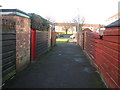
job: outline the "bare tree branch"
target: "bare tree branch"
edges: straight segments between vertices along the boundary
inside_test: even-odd
[[[55,19],[50,16],[47,16],[46,19],[51,22],[54,23],[55,23]]]
[[[62,28],[66,33],[67,35],[67,32],[70,28],[71,27],[71,23],[67,22],[61,24]]]
[[[74,17],[72,21],[75,23],[76,23],[76,26],[79,22],[79,28],[82,32],[82,28],[85,24],[85,17]]]

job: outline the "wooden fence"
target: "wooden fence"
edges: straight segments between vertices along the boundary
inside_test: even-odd
[[[82,47],[83,46],[85,47],[83,48],[86,53],[91,59],[94,64],[98,70],[100,74],[101,75],[108,86],[108,87],[113,88],[120,88],[120,60],[119,56],[120,56],[120,27],[118,28],[119,27],[116,27],[112,28],[107,28],[105,32],[104,30],[103,36],[101,38],[100,35],[97,33],[91,32],[87,32],[83,39],[85,39],[83,40],[87,42],[82,43]]]
[[[0,66],[2,69],[2,73],[3,79],[2,83],[3,83],[12,77],[17,72],[22,70],[30,64],[31,58],[34,59],[39,56],[43,54],[49,50],[50,47],[51,49],[51,41],[54,46],[56,40],[55,40],[56,35],[54,32],[52,36],[51,35],[51,32],[47,31],[49,26],[49,22],[48,24],[47,20],[43,19],[44,23],[43,21],[42,25],[40,21],[36,22],[34,20],[32,24],[31,21],[34,18],[32,18],[26,13],[22,11],[15,9],[5,9],[1,11],[4,12],[7,14],[2,15],[3,20],[2,21],[2,32],[0,32],[2,39],[0,38],[1,47],[0,50],[0,57],[2,57],[2,66]],[[34,26],[34,28],[38,28],[35,26],[38,25],[39,29],[35,30],[34,30],[30,27]],[[18,13],[10,13],[8,12],[20,12]],[[5,12],[7,12],[10,14],[8,14]],[[52,38],[52,40],[51,40],[51,36]],[[36,20],[38,19],[37,17]],[[1,73],[0,75],[1,77]],[[39,30],[40,29],[42,30]],[[44,29],[46,30],[43,30]]]
[[[52,32],[52,36],[51,45],[54,46],[56,45],[56,32]]]
[[[36,31],[36,57],[41,55],[48,51],[48,31]]]
[[[13,76],[16,72],[16,35],[15,26],[15,22],[12,20],[2,19],[2,47],[1,45],[2,49],[1,48],[2,52],[0,55],[2,55],[2,77],[3,77],[2,81],[4,82]]]

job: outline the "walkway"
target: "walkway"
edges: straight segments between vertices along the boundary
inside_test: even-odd
[[[65,44],[60,44],[55,47],[49,52],[45,55],[39,58],[38,59],[37,61],[32,64],[27,68],[23,71],[16,75],[16,76],[13,80],[9,81],[9,84],[5,84],[7,85],[4,87],[15,88],[103,88],[105,87],[99,75],[96,71],[96,69],[92,66],[91,65],[89,61],[84,55],[80,47],[76,45],[73,43],[69,43]]]

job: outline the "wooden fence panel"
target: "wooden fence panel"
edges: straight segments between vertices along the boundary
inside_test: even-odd
[[[87,32],[84,38],[82,38],[86,41],[84,45],[82,42],[84,49],[92,59],[94,64],[96,64],[98,69],[100,73],[103,77],[109,87],[114,88],[120,88],[120,67],[119,69],[120,65],[120,57],[119,59],[120,53],[120,41],[118,39],[120,38],[119,34],[120,36],[120,31],[119,29],[114,27],[115,28],[107,29],[103,34],[103,38],[100,39],[100,37],[98,33]]]
[[[2,75],[3,79],[2,81],[3,83],[10,78],[16,73],[16,38],[15,25],[14,27],[15,23],[16,22],[7,19],[3,19],[2,30],[2,35],[1,33],[2,37],[2,40],[0,41],[2,44],[1,48],[2,46],[2,53],[0,53],[2,56]]]
[[[51,41],[52,43],[51,42],[52,46],[56,45],[56,32],[52,32],[52,39]]]
[[[48,51],[48,32],[46,31],[36,31],[36,56],[42,55],[43,54]]]

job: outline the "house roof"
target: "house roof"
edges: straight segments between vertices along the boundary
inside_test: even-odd
[[[29,18],[29,14],[26,13],[18,9],[0,9],[0,10],[2,13],[0,14],[5,15],[17,15]]]
[[[61,26],[67,23],[55,23],[55,26]],[[76,26],[77,23],[68,23],[66,24],[71,24],[72,26]]]
[[[120,27],[120,19],[116,21],[104,27],[107,28],[116,27]]]
[[[84,32],[87,31],[91,31],[91,32],[93,31],[88,28],[86,28],[82,31]]]
[[[100,25],[98,24],[84,24],[83,28],[84,27],[95,27]],[[64,23],[55,23],[55,26],[60,26],[66,24]],[[77,23],[69,23],[73,26],[76,26]],[[100,26],[104,26],[106,25],[102,25]]]
[[[102,24],[86,24],[82,27],[96,27],[100,25],[101,26],[106,26]]]

